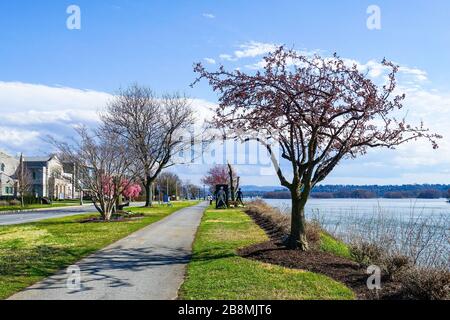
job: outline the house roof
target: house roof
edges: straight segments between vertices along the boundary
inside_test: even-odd
[[[47,156],[28,157],[24,157],[24,161],[27,162],[47,162],[56,157],[54,156],[56,155],[49,155]]]
[[[10,155],[9,155],[6,153],[2,151],[0,151],[0,157],[15,159],[16,159],[16,158]]]
[[[24,157],[24,161],[27,162],[46,162],[50,160],[52,158],[48,156],[46,157]]]

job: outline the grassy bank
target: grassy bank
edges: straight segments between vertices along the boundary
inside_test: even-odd
[[[17,211],[23,211],[37,209],[53,208],[62,207],[73,206],[77,206],[79,205],[79,201],[60,201],[50,204],[52,205],[38,204],[27,205],[23,207],[19,206],[21,205],[16,205],[0,206],[0,212]]]
[[[173,207],[159,206],[152,208],[131,208],[132,212],[145,214],[144,218],[136,220],[124,222],[98,223],[82,223],[78,221],[94,215],[92,214],[80,215],[62,218],[50,219],[37,222],[11,226],[0,226],[0,299],[4,299],[13,294],[94,252],[136,231],[167,216],[177,210],[194,204],[197,202],[173,202]]]
[[[320,274],[298,270],[294,270],[243,258],[236,254],[237,249],[269,240],[264,232],[244,213],[240,210],[220,210],[208,209],[203,218],[194,245],[193,259],[189,265],[185,282],[180,290],[180,299],[243,299],[247,300],[262,299],[353,299],[354,295],[352,291],[340,283]]]

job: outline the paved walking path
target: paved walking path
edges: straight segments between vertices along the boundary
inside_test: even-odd
[[[65,270],[40,282],[9,298],[16,300],[125,300],[133,299],[146,300],[167,300],[177,298],[177,292],[184,279],[186,265],[190,259],[194,237],[207,203],[205,202],[195,206],[179,210],[168,217],[153,224],[101,250],[77,263],[81,271],[81,289],[69,289],[67,285],[68,276]]]

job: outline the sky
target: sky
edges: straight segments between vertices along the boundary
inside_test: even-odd
[[[406,93],[405,112],[413,124],[422,121],[432,130],[444,136],[436,152],[425,142],[414,142],[394,150],[377,150],[355,160],[346,160],[323,182],[329,184],[371,184],[450,183],[450,2],[446,0],[386,1],[325,1],[199,0],[195,1],[97,0],[93,1],[18,0],[0,1],[0,149],[14,155],[20,152],[30,155],[40,155],[51,151],[43,138],[48,134],[62,138],[73,136],[73,127],[80,124],[96,126],[98,113],[118,89],[133,83],[149,86],[160,93],[177,91],[187,94],[201,117],[217,102],[217,95],[203,82],[193,88],[189,86],[195,79],[192,66],[196,62],[202,62],[213,71],[221,65],[251,73],[259,67],[262,57],[278,45],[285,45],[300,51],[328,56],[336,52],[342,57],[354,62],[375,79],[381,76],[379,62],[385,57],[400,65],[398,89]],[[278,185],[278,180],[266,162],[263,166],[243,164],[237,166],[245,184],[264,185]],[[196,164],[171,168],[185,178],[197,184],[208,166]],[[380,28],[369,29],[367,23],[374,12],[367,9],[374,4],[380,11]],[[80,9],[80,28],[73,29],[72,11],[66,12],[72,4]]]

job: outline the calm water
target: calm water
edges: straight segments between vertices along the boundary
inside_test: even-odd
[[[450,216],[450,203],[447,203],[445,199],[355,199],[310,199],[307,204],[306,209],[306,215],[310,218],[318,213],[328,216],[352,214],[353,215],[369,216],[375,213],[377,214],[381,212],[396,219],[409,219],[411,215],[418,217],[423,217],[440,216],[445,214]],[[263,199],[268,203],[283,210],[289,210],[291,206],[290,200],[286,199]]]
[[[444,199],[432,199],[428,200],[418,199],[309,199],[306,208],[306,215],[308,220],[317,219],[325,229],[348,242],[358,238],[374,243],[388,243],[388,247],[395,251],[412,256],[419,254],[418,263],[425,265],[445,265],[449,268],[450,240],[450,204]],[[269,204],[280,209],[283,213],[290,214],[291,201],[287,199],[263,199]]]

